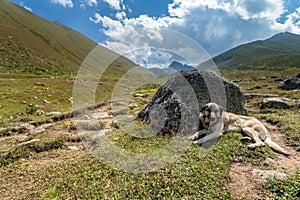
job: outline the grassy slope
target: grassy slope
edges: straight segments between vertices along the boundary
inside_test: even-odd
[[[230,68],[247,69],[258,69],[267,71],[288,69],[291,68],[300,68],[300,36],[295,34],[287,33],[280,33],[266,40],[262,41],[257,41],[246,44],[241,45],[223,53],[213,58],[215,62],[220,69]]]
[[[31,136],[27,139],[37,138],[41,141],[19,148],[13,148],[19,141],[15,138],[0,137],[1,142],[9,147],[0,150],[1,161],[0,172],[0,194],[1,198],[38,199],[96,198],[117,199],[146,197],[154,199],[192,197],[206,199],[229,199],[230,195],[227,186],[229,179],[228,169],[234,158],[239,157],[240,161],[260,165],[262,160],[267,157],[272,157],[273,152],[266,148],[260,148],[253,151],[247,149],[247,145],[239,142],[240,134],[224,135],[208,155],[201,154],[201,147],[193,146],[184,153],[178,161],[157,171],[146,174],[133,174],[121,172],[111,168],[101,163],[87,152],[83,150],[76,152],[66,149],[66,143],[76,144],[80,142],[72,124],[69,120],[65,120],[59,125],[41,134]],[[72,72],[75,66],[85,54],[85,47],[81,47],[83,54],[72,48],[78,39],[72,40],[75,36],[68,36],[69,32],[68,28],[62,27],[59,38],[52,36],[50,27],[37,31],[40,27],[30,27],[34,24],[44,25],[45,21],[39,18],[34,19],[36,23],[28,23],[31,19],[31,13],[4,1],[0,1],[0,17],[3,19],[1,29],[6,35],[1,38],[1,46],[7,49],[0,49],[1,69],[6,73],[8,69],[15,73],[37,74],[45,70],[49,70],[49,75],[65,74],[63,71],[50,70],[48,63],[52,60],[51,66],[58,67],[64,66]],[[0,96],[1,102],[0,111],[2,118],[1,127],[21,121],[36,120],[46,116],[32,116],[25,113],[26,108],[30,103],[39,105],[43,111],[69,111],[71,107],[70,98],[72,94],[73,79],[63,78],[45,78],[29,75],[10,75],[4,74],[1,79]],[[277,109],[261,114],[257,108],[260,99],[247,101],[250,114],[271,121],[280,121],[282,130],[285,131],[288,140],[295,148],[299,148],[299,109],[292,109],[284,111]],[[114,62],[100,81],[97,90],[97,102],[108,100],[114,85],[120,76],[134,65],[130,61],[121,58]],[[112,135],[117,145],[125,150],[138,152],[156,150],[170,139],[154,137],[147,140],[139,140],[117,129]],[[276,85],[271,78],[248,82],[251,77],[257,77],[257,71],[245,71],[241,73],[232,69],[224,74],[233,79],[242,79],[241,86],[245,89],[266,83],[272,88],[271,92],[280,94],[281,96],[295,99],[299,97],[299,92],[277,90]],[[280,198],[284,195],[292,195],[299,184],[299,173],[295,173],[289,180],[281,182],[274,180],[270,181],[263,192],[271,191]],[[270,93],[270,89],[264,88],[250,91],[254,92],[266,92]],[[11,31],[14,27],[21,28],[24,35]],[[37,66],[38,70],[28,71],[29,63]],[[19,44],[32,40],[36,41],[38,45],[28,42],[25,47]],[[294,73],[295,69],[286,71],[284,75],[290,75]],[[132,100],[138,102],[139,106],[144,105],[147,101]],[[8,21],[14,25],[10,27],[3,23]],[[60,29],[60,24],[50,23]],[[12,11],[19,14],[15,15],[7,14]],[[269,76],[270,72],[258,73]],[[77,54],[75,55],[69,53],[69,49]],[[289,121],[285,120],[286,115],[290,116]],[[16,59],[22,55],[24,59]],[[43,103],[44,99],[51,103]],[[17,119],[9,119],[10,115]],[[85,43],[81,41],[76,46]],[[15,66],[25,66],[19,69]],[[58,130],[63,125],[63,131]],[[154,94],[149,91],[150,97]],[[282,75],[278,71],[276,75]]]
[[[56,127],[36,136],[30,136],[30,139],[40,137],[41,141],[16,150],[12,147],[4,157],[2,152],[0,172],[3,176],[0,180],[2,186],[0,190],[2,194],[13,195],[18,198],[43,199],[71,199],[94,198],[115,199],[134,198],[159,199],[163,198],[170,199],[189,198],[214,199],[231,199],[227,186],[229,179],[229,166],[237,157],[240,162],[252,163],[254,165],[261,165],[262,160],[268,157],[272,157],[273,152],[269,148],[265,147],[254,150],[248,150],[246,144],[240,142],[241,134],[225,134],[207,155],[201,154],[201,148],[197,146],[192,146],[174,163],[154,172],[143,174],[134,174],[118,171],[100,162],[84,150],[75,152],[66,149],[65,144],[71,141],[76,145],[78,141],[76,132],[69,121],[65,120],[59,126],[66,127],[60,133]],[[296,148],[300,145],[299,131],[300,127],[298,122],[299,116],[299,109],[279,110],[281,109],[269,110],[263,114],[257,108],[260,98],[246,101],[250,114],[270,121],[280,120],[281,129],[285,132],[289,142]],[[153,137],[146,140],[137,139],[119,130],[115,130],[110,136],[115,144],[127,151],[140,152],[147,152],[156,150],[169,141],[169,138],[161,137]],[[299,173],[295,173],[291,178],[285,181],[270,180],[266,186],[262,188],[261,193],[270,196],[281,198],[285,196],[295,197],[299,183]],[[295,99],[299,97],[299,92],[277,90],[274,78],[254,80],[246,80],[242,77],[241,85],[246,90],[257,85],[268,84],[272,92],[282,96]],[[138,98],[133,98],[130,102],[137,102],[140,109],[147,101],[142,101]],[[148,99],[154,94],[155,90],[150,89],[136,92],[149,94]],[[266,92],[264,88],[248,91],[251,92]],[[4,164],[10,159],[16,160],[11,164]],[[238,73],[230,76],[239,78]],[[289,120],[284,120],[286,115],[289,115]]]
[[[97,44],[81,34],[58,23],[48,21],[6,0],[0,0],[0,108],[0,124],[3,126],[21,121],[25,122],[38,119],[46,116],[26,116],[26,108],[31,104],[37,105],[39,109],[45,112],[59,111],[62,112],[68,112],[72,109],[71,101],[72,93],[75,75],[84,60]],[[96,103],[108,100],[115,84],[119,77],[136,64],[122,57],[119,57],[107,68],[99,83],[96,93]],[[99,62],[95,64],[98,64],[116,55],[105,48],[98,45],[97,50]],[[98,66],[103,68],[107,66]]]
[[[43,74],[57,75],[75,73],[78,68],[85,57],[97,44],[81,34],[58,23],[48,21],[20,7],[5,0],[0,0],[0,16],[1,20],[0,25],[0,73],[16,73]]]

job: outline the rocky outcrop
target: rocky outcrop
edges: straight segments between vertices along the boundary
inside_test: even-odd
[[[272,108],[283,109],[288,109],[292,107],[292,105],[291,105],[280,98],[266,98],[265,100],[264,98],[260,106],[260,109]]]
[[[220,76],[216,72],[205,70],[201,71],[197,70],[192,70],[190,71],[181,71],[171,78],[162,86],[159,89],[147,106],[139,113],[137,118],[148,123],[152,129],[154,129],[157,133],[165,135],[185,135],[196,131],[201,128],[201,124],[199,121],[199,109],[205,104],[209,102],[214,102],[222,106],[224,110],[238,114],[247,115],[247,111],[245,107],[243,91],[235,84]]]
[[[287,78],[289,79],[286,79],[278,84],[278,88],[285,90],[293,90],[300,89],[300,74],[296,75],[298,76]]]

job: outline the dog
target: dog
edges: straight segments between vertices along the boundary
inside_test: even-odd
[[[193,135],[187,139],[194,141],[193,143],[198,144],[203,144],[208,143],[212,141],[216,141],[223,133],[232,132],[240,132],[244,133],[250,137],[245,137],[241,139],[255,140],[253,141],[256,142],[247,146],[251,149],[267,145],[268,146],[275,151],[289,157],[290,154],[277,144],[271,140],[269,133],[265,126],[257,118],[233,114],[234,113],[225,112],[222,107],[215,103],[208,103],[200,109],[199,117],[204,127],[204,129],[197,132]]]

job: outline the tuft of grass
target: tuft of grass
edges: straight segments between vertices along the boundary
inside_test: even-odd
[[[22,158],[26,158],[30,157],[33,153],[38,153],[55,149],[63,148],[65,145],[66,137],[65,139],[64,135],[53,140],[45,141],[43,142],[39,141],[20,146],[17,146],[13,148],[9,151],[3,155],[0,155],[0,166],[5,166],[13,163]]]
[[[284,180],[280,180],[275,178],[270,178],[265,185],[265,188],[271,191],[275,195],[274,198],[274,199],[279,200],[287,200],[292,199],[290,200],[299,199],[300,197],[300,171],[297,171],[297,172],[290,176],[289,177],[289,178]]]
[[[46,190],[44,194],[42,195],[42,199],[44,200],[48,200],[48,199],[50,200],[57,199],[58,193],[57,189],[54,187],[55,188],[50,188]]]

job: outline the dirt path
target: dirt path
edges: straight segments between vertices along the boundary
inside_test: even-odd
[[[291,154],[289,157],[276,153],[274,153],[274,159],[268,158],[263,162],[261,166],[253,166],[249,164],[241,163],[233,163],[230,169],[230,176],[231,180],[228,186],[231,194],[234,199],[259,199],[263,197],[259,188],[264,181],[269,177],[283,178],[291,174],[300,169],[300,153],[296,151],[285,143],[284,136],[280,132],[278,128],[274,126],[269,124],[265,124],[269,131],[271,136],[272,140],[278,144]],[[272,199],[272,197],[269,198]]]

